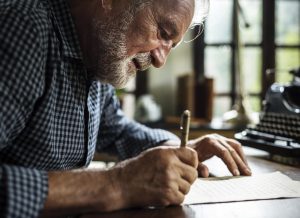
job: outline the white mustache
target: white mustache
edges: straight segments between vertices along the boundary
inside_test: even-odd
[[[146,70],[147,69],[151,66],[152,62],[152,59],[150,54],[149,52],[147,53],[141,53],[136,55],[132,60],[138,65],[138,69],[142,71]]]

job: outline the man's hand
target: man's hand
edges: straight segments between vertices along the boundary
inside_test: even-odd
[[[197,170],[198,162],[197,152],[190,148],[176,148],[162,146],[145,151],[137,157],[120,163],[114,167],[116,177],[113,181],[118,181],[116,188],[121,189],[123,197],[125,203],[124,207],[157,206],[177,205],[183,202],[185,196],[188,192],[192,183],[193,183],[198,176]]]
[[[48,173],[49,178],[48,182],[49,184],[48,195],[41,215],[48,217],[55,217],[59,215],[66,215],[89,212],[94,212],[111,211],[133,207],[156,206],[164,206],[183,203],[184,195],[188,193],[191,185],[198,176],[197,168],[198,164],[198,160],[197,153],[192,148],[179,148],[162,146],[156,148],[147,150],[136,157],[119,163],[114,167],[108,170],[86,169],[82,169],[67,171],[54,171]]]
[[[236,176],[241,175],[246,175],[251,176],[251,171],[247,163],[241,144],[235,140],[226,138],[217,134],[211,134],[188,142],[188,146],[196,150],[198,154],[199,163],[198,170],[200,176],[204,177],[208,177],[209,173],[208,168],[202,162],[216,155],[217,157],[221,158],[228,168],[231,173]]]

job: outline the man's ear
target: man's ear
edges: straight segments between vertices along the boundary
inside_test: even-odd
[[[102,0],[102,6],[105,12],[108,12],[112,10],[112,0]]]

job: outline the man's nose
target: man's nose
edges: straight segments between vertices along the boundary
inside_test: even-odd
[[[158,68],[162,67],[165,63],[167,59],[168,54],[169,54],[173,44],[172,40],[168,40],[161,43],[159,47],[156,48],[151,51],[152,61],[153,66],[157,68]]]

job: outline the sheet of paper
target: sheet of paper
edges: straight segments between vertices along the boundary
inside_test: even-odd
[[[225,202],[240,201],[251,200],[266,199],[285,198],[289,198],[300,197],[300,182],[294,181],[287,176],[279,172],[274,172],[274,173],[255,175],[248,177],[218,177],[210,179],[197,179],[190,189],[190,191],[185,198],[183,204],[191,204],[210,203]]]

